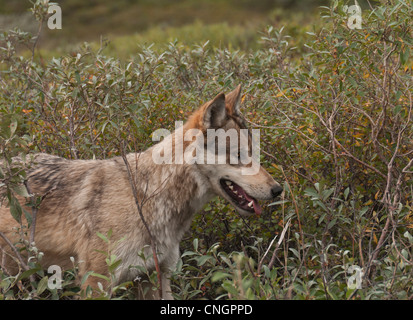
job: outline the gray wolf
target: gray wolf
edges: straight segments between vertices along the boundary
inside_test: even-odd
[[[115,271],[116,283],[132,280],[140,276],[139,269],[129,266],[142,266],[143,262],[138,253],[144,250],[150,258],[149,236],[138,212],[124,160],[121,156],[105,160],[69,160],[46,154],[36,154],[27,175],[27,183],[32,193],[38,196],[46,195],[38,208],[35,238],[35,245],[43,254],[42,266],[57,265],[64,269],[73,267],[70,256],[79,262],[79,277],[91,270],[100,274],[108,274],[108,267],[102,252],[105,244],[96,234],[112,232],[111,241],[117,244],[111,252],[122,260]],[[253,175],[241,175],[241,169],[249,164],[231,164],[229,160],[222,164],[175,163],[169,164],[155,164],[152,155],[154,148],[171,143],[184,151],[191,142],[178,139],[175,132],[144,152],[127,154],[126,158],[132,171],[137,195],[141,202],[142,213],[156,243],[159,262],[162,272],[163,298],[172,298],[168,275],[179,259],[179,243],[190,226],[194,214],[216,195],[221,196],[234,206],[241,215],[249,215],[262,212],[258,200],[268,200],[280,195],[282,188],[262,167]],[[208,129],[239,130],[247,128],[240,113],[241,95],[241,85],[227,94],[221,93],[195,111],[182,128],[184,132],[195,128],[205,135]],[[19,241],[15,229],[19,224],[11,216],[8,208],[3,205],[0,209],[0,230],[13,242]],[[19,267],[9,246],[0,237],[0,266],[10,273],[18,273]],[[95,288],[104,280],[90,275],[82,286]],[[155,270],[153,259],[149,258],[145,266],[150,270]],[[156,298],[156,294],[150,293],[145,298]],[[22,197],[20,202],[24,205],[26,200]]]

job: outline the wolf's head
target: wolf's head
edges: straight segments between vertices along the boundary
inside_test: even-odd
[[[259,163],[259,141],[254,140],[254,134],[247,127],[245,122],[240,113],[241,95],[241,85],[228,94],[221,93],[195,111],[183,128],[186,133],[194,129],[199,135],[203,135],[203,145],[198,147],[198,154],[200,147],[204,149],[202,153],[203,161],[196,162],[200,172],[209,182],[211,189],[217,194],[223,197],[236,207],[240,214],[249,215],[253,213],[260,214],[262,210],[257,200],[270,200],[280,195],[283,189]]]

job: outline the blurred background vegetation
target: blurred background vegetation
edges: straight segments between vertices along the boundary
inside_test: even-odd
[[[327,0],[191,0],[120,0],[116,1],[106,0],[62,0],[57,2],[62,9],[63,25],[62,30],[51,30],[44,28],[37,46],[46,57],[76,50],[77,46],[84,41],[100,44],[101,39],[110,40],[108,52],[121,58],[128,58],[135,53],[139,45],[151,45],[160,46],[177,38],[189,45],[209,40],[211,45],[236,49],[256,49],[261,35],[257,32],[264,29],[268,24],[277,26],[288,25],[290,35],[294,35],[301,26],[312,24],[318,7],[327,4]],[[36,34],[38,25],[30,11],[31,2],[20,0],[0,0],[0,30],[8,30],[15,27]]]
[[[107,44],[106,54],[125,60],[134,56],[140,47],[153,44],[155,48],[164,49],[168,43],[178,39],[185,45],[199,44],[208,41],[212,47],[247,50],[255,50],[259,48],[262,35],[260,31],[270,24],[277,28],[283,27],[296,43],[300,43],[302,36],[319,18],[319,7],[329,5],[330,0],[173,0],[120,0],[116,1],[106,0],[60,0],[55,2],[62,8],[63,26],[61,30],[51,30],[44,27],[37,44],[40,57],[46,59],[70,52],[74,53],[85,40],[94,48],[99,48],[103,41]],[[30,11],[32,4],[30,0],[0,0],[0,31],[6,31],[16,27],[37,35],[38,25]],[[364,9],[378,4],[376,0],[359,0],[359,5]],[[354,2],[348,1],[350,5]]]

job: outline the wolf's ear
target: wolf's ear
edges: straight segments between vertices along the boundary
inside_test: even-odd
[[[215,97],[205,110],[203,118],[203,123],[206,128],[217,128],[222,127],[225,122],[227,116],[226,111],[226,106],[225,102],[226,98],[225,94],[221,93]]]
[[[240,114],[241,96],[241,91],[242,87],[240,83],[233,91],[232,91],[226,95],[226,106],[227,112],[229,115]]]

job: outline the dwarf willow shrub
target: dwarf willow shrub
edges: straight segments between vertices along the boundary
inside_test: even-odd
[[[347,24],[349,17],[341,1],[321,9],[322,19],[307,34],[303,45],[298,48],[291,46],[298,43],[282,30],[270,25],[262,34],[258,51],[245,51],[214,47],[207,42],[189,47],[173,41],[162,50],[146,47],[139,49],[131,60],[124,62],[105,55],[105,46],[93,49],[86,44],[75,53],[43,61],[36,56],[24,58],[17,53],[20,47],[27,47],[34,53],[34,37],[16,30],[1,34],[0,150],[4,163],[0,176],[2,196],[9,199],[11,213],[17,218],[23,214],[30,217],[14,199],[23,192],[18,186],[25,176],[23,168],[10,167],[11,156],[46,152],[73,159],[105,158],[131,151],[143,150],[152,144],[151,132],[162,127],[172,131],[175,120],[185,120],[192,110],[221,91],[227,92],[241,82],[245,92],[242,111],[251,126],[261,130],[261,161],[268,171],[285,183],[282,199],[268,205],[260,217],[241,218],[221,199],[213,199],[195,219],[190,232],[182,244],[182,258],[172,279],[177,299],[215,298],[226,299],[402,299],[411,297],[413,228],[412,197],[412,62],[411,58],[412,32],[412,8],[407,1],[391,1],[362,10],[362,29],[350,29]],[[43,270],[33,269],[39,281],[26,286],[23,292],[15,293],[15,284],[22,279],[1,273],[0,298],[61,298],[71,292],[65,285],[59,292],[45,289]],[[125,287],[109,296],[130,297]],[[67,277],[67,285],[74,281],[75,268]],[[358,274],[348,273],[352,266],[358,266]],[[349,280],[352,274],[358,282],[355,288]]]

